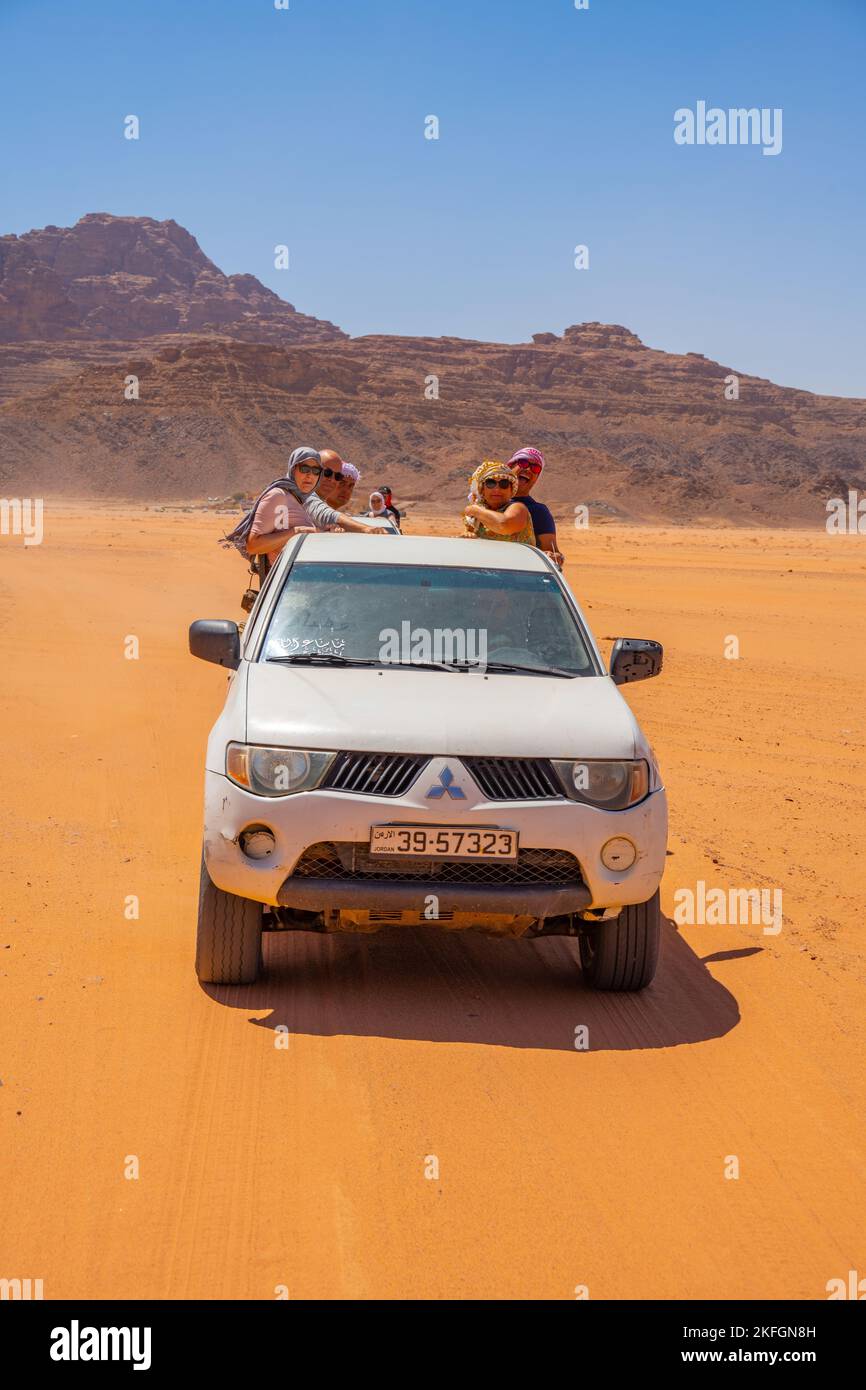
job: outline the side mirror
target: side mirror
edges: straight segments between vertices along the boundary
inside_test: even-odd
[[[230,620],[196,620],[189,627],[189,649],[191,654],[201,659],[229,668],[236,669],[240,663],[240,636],[237,624]]]
[[[663,649],[661,644],[650,639],[618,638],[615,643],[611,653],[610,664],[610,675],[616,685],[621,685],[657,676],[662,669],[663,657]]]

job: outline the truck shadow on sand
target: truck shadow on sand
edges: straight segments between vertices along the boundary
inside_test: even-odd
[[[739,1022],[738,1003],[679,934],[673,922],[663,918],[661,956],[657,975],[649,989],[634,995],[595,992],[582,981],[577,942],[566,937],[527,941],[431,928],[387,928],[374,934],[269,933],[264,940],[266,972],[254,986],[202,986],[214,1001],[244,1010],[271,1010],[269,1017],[249,1021],[271,1031],[282,1024],[290,1034],[369,1036],[433,1042],[453,1042],[575,1051],[575,1028],[588,1027],[588,1051],[660,1048],[721,1038]],[[709,955],[707,961],[749,956],[759,949]]]

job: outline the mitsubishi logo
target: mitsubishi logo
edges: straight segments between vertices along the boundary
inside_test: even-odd
[[[454,782],[454,775],[447,766],[439,773],[439,782],[432,785],[426,795],[428,799],[441,799],[446,793],[450,799],[466,799],[464,791]]]

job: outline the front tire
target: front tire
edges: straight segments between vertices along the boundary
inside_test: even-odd
[[[262,929],[263,909],[261,904],[220,890],[212,883],[202,855],[196,951],[196,972],[200,983],[227,984],[249,984],[257,979],[262,960]]]
[[[586,979],[593,989],[610,991],[639,991],[649,985],[655,976],[659,956],[660,930],[659,890],[647,903],[625,906],[617,917],[580,930],[579,941],[581,962]]]

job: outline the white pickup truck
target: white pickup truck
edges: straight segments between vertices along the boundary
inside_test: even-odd
[[[262,967],[262,930],[371,930],[383,925],[469,927],[531,938],[560,933],[577,937],[584,976],[599,990],[638,990],[651,983],[659,946],[659,885],[665,863],[667,806],[657,762],[617,685],[658,674],[663,657],[659,643],[643,639],[618,639],[608,673],[579,605],[556,567],[535,547],[472,539],[310,534],[289,541],[268,576],[241,639],[234,621],[201,619],[190,627],[190,651],[232,671],[224,707],[211,733],[207,749],[204,832],[196,965],[201,982],[251,983]]]

